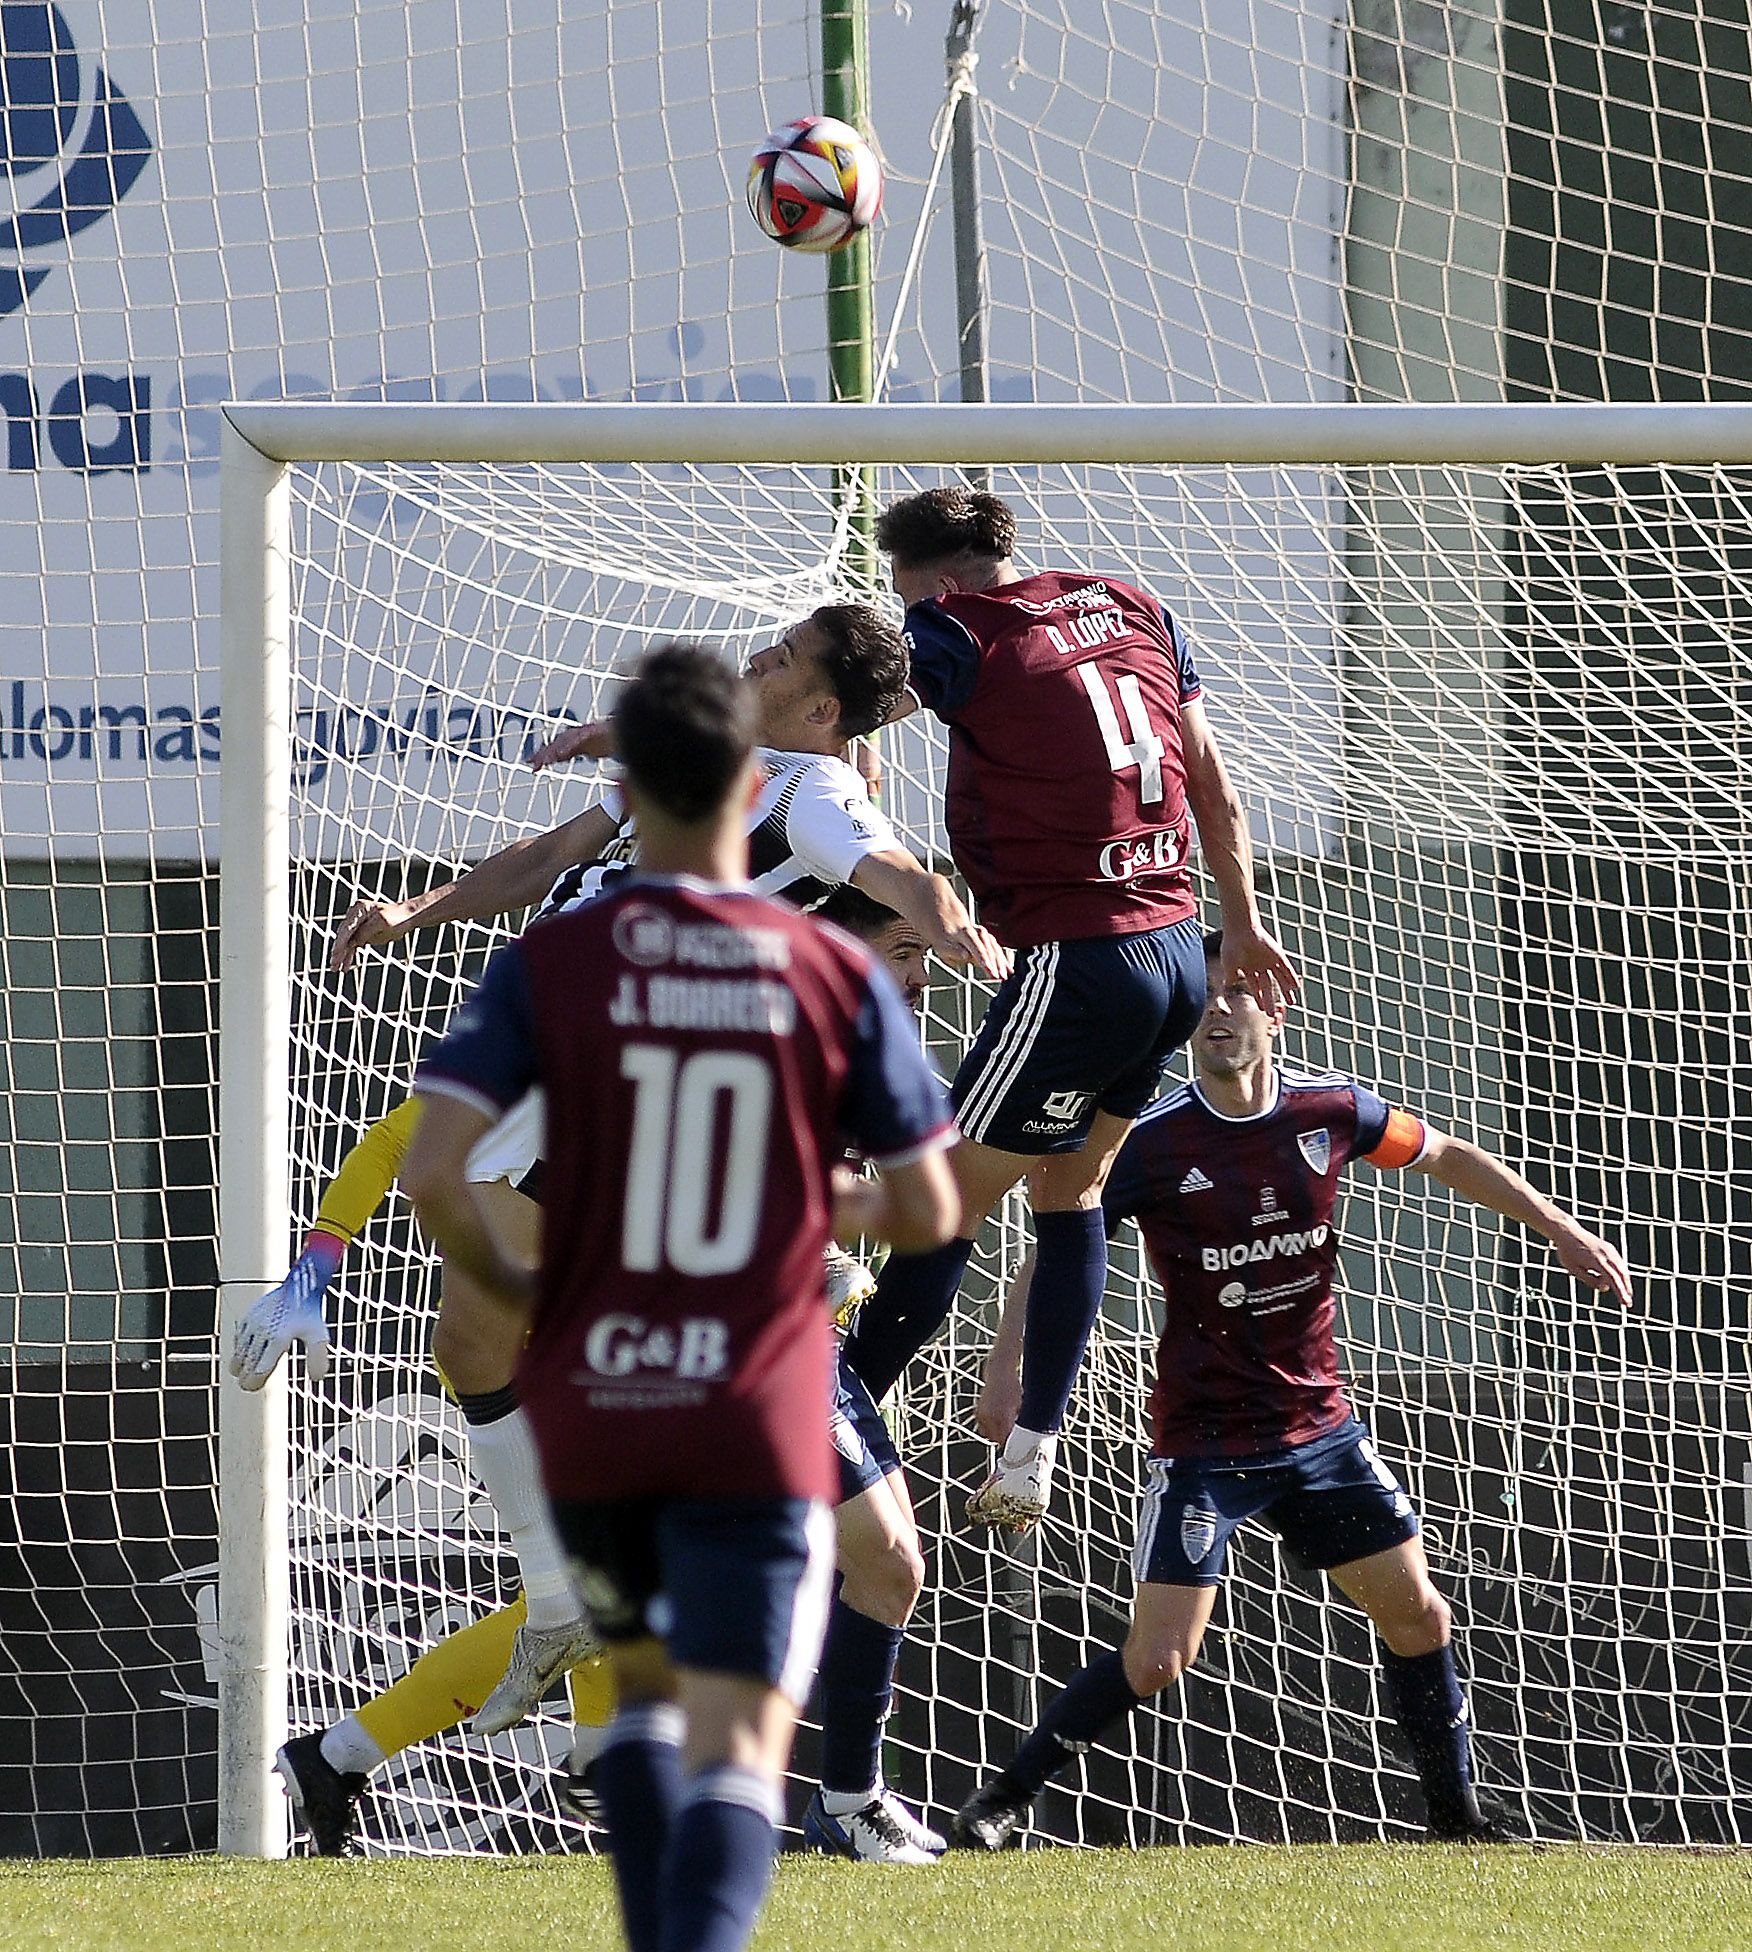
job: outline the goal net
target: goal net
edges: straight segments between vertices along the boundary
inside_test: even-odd
[[[1724,466],[1306,464],[997,466],[992,484],[1019,508],[1025,562],[1111,571],[1153,589],[1187,628],[1256,838],[1266,912],[1307,977],[1286,1041],[1290,1063],[1341,1068],[1510,1160],[1628,1254],[1637,1292],[1628,1316],[1567,1280],[1544,1247],[1419,1177],[1352,1172],[1341,1210],[1343,1361],[1381,1449],[1415,1496],[1437,1581],[1454,1604],[1483,1784],[1541,1837],[1744,1843],[1752,1761],[1752,1426],[1744,1385],[1752,1245],[1745,1219],[1751,682],[1739,644],[1752,591],[1752,476]],[[389,464],[364,461],[291,470],[290,1022],[291,1214],[308,1225],[320,1187],[363,1128],[405,1096],[414,1056],[454,1010],[510,922],[417,936],[334,976],[324,946],[353,899],[401,896],[586,806],[601,788],[590,767],[532,776],[526,754],[568,717],[595,714],[642,647],[683,636],[742,659],[818,603],[862,594],[826,466]],[[888,1406],[919,1506],[930,1576],[904,1651],[885,1755],[890,1781],[940,1819],[1003,1760],[1061,1682],[1123,1633],[1157,1297],[1126,1234],[1067,1427],[1061,1494],[1039,1534],[1020,1543],[965,1529],[960,1510],[990,1455],[971,1427],[982,1358],[1027,1225],[1018,1207],[986,1229],[952,1323]],[[436,1272],[399,1196],[354,1251],[337,1286],[337,1363],[318,1389],[294,1367],[290,1406],[289,1725],[323,1727],[397,1676],[433,1638],[513,1596],[516,1575],[428,1357]],[[1033,1835],[1083,1843],[1405,1837],[1422,1823],[1414,1781],[1386,1720],[1368,1627],[1253,1527],[1241,1533],[1198,1669],[1044,1797]],[[374,1778],[366,1847],[382,1851],[588,1848],[554,1798],[569,1727],[557,1700],[512,1736],[426,1743]],[[942,731],[922,718],[883,736],[884,804],[918,853],[941,859]],[[982,984],[938,969],[924,1018],[928,1047],[952,1070],[984,1008]],[[234,1307],[279,1273],[294,1237],[269,1233],[254,1269],[225,1249]],[[873,470],[878,501],[954,474],[912,464]]]

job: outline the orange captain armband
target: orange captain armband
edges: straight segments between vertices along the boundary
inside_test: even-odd
[[[1364,1156],[1370,1164],[1383,1168],[1401,1168],[1413,1165],[1421,1159],[1428,1145],[1428,1135],[1422,1120],[1409,1113],[1395,1109],[1389,1111],[1387,1126],[1380,1143]]]

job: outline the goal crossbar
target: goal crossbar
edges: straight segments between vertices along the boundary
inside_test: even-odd
[[[1139,404],[1031,403],[931,404],[484,403],[230,402],[222,409],[226,423],[261,455],[282,462],[357,462],[845,464],[868,463],[1162,465],[1752,464],[1752,403]]]

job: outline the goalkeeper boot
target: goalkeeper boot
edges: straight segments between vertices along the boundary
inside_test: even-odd
[[[354,1833],[359,1802],[368,1782],[364,1773],[337,1772],[321,1753],[322,1735],[319,1731],[290,1740],[278,1750],[274,1764],[299,1822],[310,1838],[317,1856],[342,1857],[355,1854]]]
[[[999,1456],[996,1466],[965,1507],[969,1523],[1002,1527],[1018,1534],[1027,1532],[1044,1516],[1050,1497],[1056,1438],[1046,1435],[1018,1459],[1011,1459],[1007,1451]]]
[[[562,1778],[559,1794],[562,1805],[587,1829],[601,1829],[606,1827],[606,1819],[602,1804],[594,1786],[595,1762],[594,1758],[579,1767],[569,1764]]]
[[[915,1864],[934,1863],[946,1850],[948,1841],[920,1821],[891,1790],[879,1786],[870,1799],[849,1813],[835,1815],[826,1809],[823,1792],[818,1788],[805,1811],[802,1828],[805,1847],[857,1861]]]
[[[468,1724],[476,1735],[500,1734],[523,1721],[562,1673],[602,1651],[602,1643],[588,1619],[580,1618],[549,1628],[535,1628],[526,1623],[518,1628],[506,1673]]]
[[[966,1801],[951,1820],[949,1839],[951,1848],[994,1852],[1019,1845],[1019,1832],[1029,1816],[1033,1794],[1009,1784],[1001,1774]]]

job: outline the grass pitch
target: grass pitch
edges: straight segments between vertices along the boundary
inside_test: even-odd
[[[1266,1952],[1653,1952],[1743,1952],[1752,1946],[1752,1854],[1617,1850],[1370,1846],[1010,1853],[992,1859],[956,1854],[935,1869],[885,1870],[796,1857],[783,1860],[755,1952]],[[605,1949],[619,1944],[612,1890],[601,1860],[560,1859],[254,1863],[214,1859],[0,1865],[0,1945],[12,1952],[478,1952],[530,1945]]]

